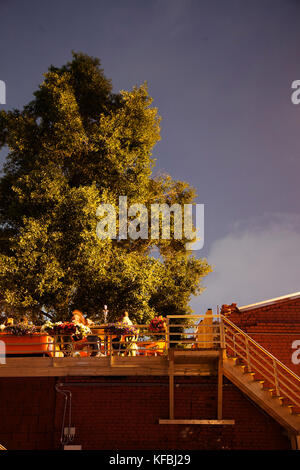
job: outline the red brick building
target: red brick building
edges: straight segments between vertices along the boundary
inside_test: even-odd
[[[110,365],[109,374],[102,373],[95,362],[76,363],[69,358],[55,362],[49,358],[23,359],[23,367],[21,371],[15,359],[8,360],[6,365],[0,365],[0,443],[9,449],[62,449],[61,438],[65,401],[69,407],[71,395],[71,425],[75,427],[75,436],[73,444],[81,445],[83,449],[137,450],[148,449],[154,450],[245,449],[290,449],[299,446],[297,422],[298,415],[292,416],[292,421],[278,409],[277,397],[267,398],[264,405],[263,392],[258,392],[258,384],[250,385],[249,376],[233,376],[235,370],[233,366],[224,364],[224,375],[222,391],[222,419],[235,424],[221,424],[223,420],[218,420],[218,372],[206,373],[202,367],[196,371],[174,375],[174,412],[177,423],[160,424],[160,420],[169,420],[170,383],[164,358],[131,358],[138,360],[136,368]],[[300,366],[297,362],[296,342],[300,340],[300,293],[239,308],[233,304],[223,308],[224,315],[239,328],[264,347],[298,375]],[[67,390],[67,397],[56,390],[59,383],[59,390]],[[215,420],[215,424],[204,424],[206,420]],[[201,420],[201,424],[195,424],[193,420]]]
[[[234,323],[269,351],[298,375],[300,375],[300,292],[288,295],[253,304],[237,308],[235,304],[224,310],[230,319]]]

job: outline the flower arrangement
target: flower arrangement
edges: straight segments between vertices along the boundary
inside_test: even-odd
[[[162,316],[157,316],[152,319],[148,327],[149,331],[153,333],[162,333],[166,331],[166,321],[164,317]]]
[[[50,321],[48,321],[41,327],[41,331],[47,333],[51,336],[52,335],[70,335],[75,334],[76,330],[75,324],[71,322],[56,322],[54,323]]]
[[[73,334],[73,339],[76,340],[80,340],[92,334],[91,329],[87,326],[81,323],[77,323],[75,324],[76,328],[76,332],[74,336]]]
[[[119,322],[108,324],[105,328],[108,333],[117,335],[121,335],[136,336],[138,333],[138,329],[135,327],[124,322]]]
[[[47,332],[50,336],[57,335],[68,335],[72,336],[74,340],[80,340],[87,336],[87,335],[91,334],[90,328],[84,325],[79,323],[67,322],[55,322],[47,321],[41,328],[41,332]]]
[[[16,324],[16,325],[5,326],[4,330],[1,327],[1,331],[5,333],[11,334],[15,336],[23,336],[28,335],[30,336],[38,332],[36,327],[33,325],[20,324]]]

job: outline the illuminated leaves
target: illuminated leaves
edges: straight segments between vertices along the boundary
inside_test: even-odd
[[[201,278],[211,270],[205,260],[194,259],[185,252],[183,240],[100,240],[95,231],[100,218],[96,215],[98,205],[105,203],[111,204],[117,209],[119,196],[127,196],[129,205],[136,203],[148,205],[155,203],[192,203],[195,196],[193,189],[186,183],[173,180],[170,176],[152,177],[154,162],[152,155],[153,148],[160,138],[160,118],[145,85],[113,95],[111,82],[104,75],[98,60],[80,53],[74,53],[72,61],[60,68],[51,66],[42,83],[34,95],[34,100],[21,110],[0,113],[0,147],[8,144],[9,154],[0,184],[0,302],[17,311],[25,310],[38,320],[43,310],[55,320],[66,320],[72,308],[76,306],[96,319],[101,318],[103,305],[107,303],[111,321],[119,317],[121,310],[128,309],[133,320],[143,323],[157,314],[189,312],[188,304],[191,293],[199,294]],[[150,255],[150,250],[156,244],[162,255],[156,259]]]

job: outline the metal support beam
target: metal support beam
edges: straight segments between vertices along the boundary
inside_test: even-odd
[[[217,416],[218,420],[222,420],[223,399],[223,352],[221,351],[219,352],[218,369],[218,397],[217,412]]]
[[[172,420],[174,419],[174,350],[170,349],[169,350],[169,400],[169,419]]]
[[[175,424],[190,425],[188,424],[195,425],[234,425],[236,421],[232,420],[215,420],[201,419],[203,420],[195,419],[175,419],[171,420],[165,419],[160,419],[158,424]]]

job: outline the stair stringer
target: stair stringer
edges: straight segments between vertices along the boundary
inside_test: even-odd
[[[290,413],[289,409],[285,406],[281,405],[276,397],[271,397],[267,391],[263,390],[258,382],[252,380],[250,375],[242,372],[240,368],[234,364],[234,360],[229,358],[224,358],[223,363],[223,372],[226,378],[229,380],[266,412],[283,427],[287,430],[288,433],[296,436],[300,435],[300,418],[297,416]]]

